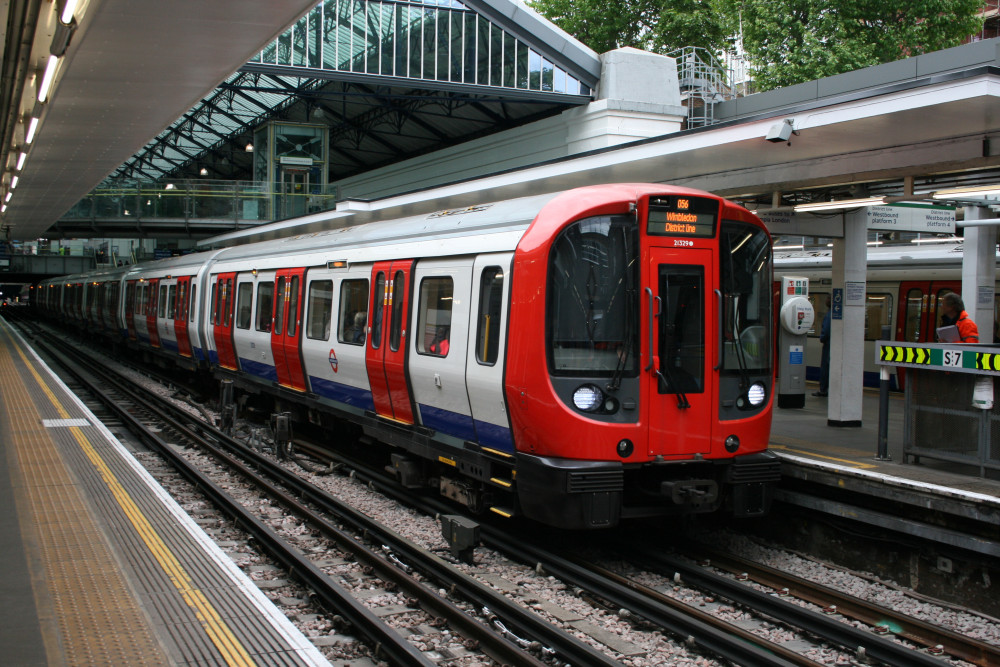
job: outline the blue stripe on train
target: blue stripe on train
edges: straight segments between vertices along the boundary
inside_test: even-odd
[[[419,408],[422,424],[436,431],[464,440],[476,442],[476,432],[473,420],[470,416],[426,405],[420,404]]]
[[[478,442],[481,446],[513,454],[514,452],[514,445],[510,428],[477,420],[475,423],[476,433],[478,437]]]
[[[319,396],[326,398],[361,409],[371,411],[375,410],[372,394],[369,390],[313,376],[309,376],[310,386],[313,392]]]
[[[249,374],[269,381],[277,382],[278,378],[277,374],[276,367],[272,365],[262,363],[241,357],[239,358],[240,368]]]

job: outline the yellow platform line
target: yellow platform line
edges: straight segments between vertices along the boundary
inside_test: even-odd
[[[840,458],[819,454],[812,451],[796,449],[783,445],[770,443],[768,447],[774,450],[786,451],[790,453],[800,454],[809,457],[818,458],[846,464],[856,468],[865,469],[877,468],[877,465],[865,463],[853,460]]]
[[[107,486],[141,538],[188,605],[194,612],[212,642],[220,652],[228,665],[256,665],[255,661],[203,593],[195,587],[194,582],[135,502],[124,488],[79,427],[68,428],[88,458],[98,471]],[[52,403],[61,418],[70,418],[68,414],[21,349],[5,330],[10,341],[42,390]]]

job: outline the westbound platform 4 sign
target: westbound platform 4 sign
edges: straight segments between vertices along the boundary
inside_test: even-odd
[[[950,371],[989,375],[1000,375],[1000,348],[980,346],[918,343],[909,343],[893,341],[876,341],[876,363],[880,365],[928,369],[933,368]]]

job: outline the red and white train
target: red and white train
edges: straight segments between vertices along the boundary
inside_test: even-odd
[[[654,184],[619,184],[584,188],[318,232],[52,280],[38,285],[34,302],[43,312],[181,365],[206,367],[275,409],[293,411],[294,417],[361,429],[367,442],[385,446],[392,470],[407,486],[432,488],[477,510],[519,516],[570,529],[608,527],[630,517],[721,511],[740,517],[765,514],[780,470],[776,456],[767,451],[773,392],[772,258],[770,236],[755,214],[706,192]]]

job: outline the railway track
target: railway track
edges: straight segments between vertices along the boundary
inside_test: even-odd
[[[821,590],[805,593],[812,583],[778,579],[778,574],[720,553],[690,553],[691,560],[629,543],[626,572],[598,565],[599,558],[588,559],[556,548],[546,549],[536,542],[494,526],[481,525],[482,543],[580,590],[580,596],[632,620],[638,629],[676,636],[693,650],[742,665],[816,665],[807,648],[835,644],[845,658],[889,665],[942,665],[949,656],[982,665],[997,664],[997,647],[975,642],[955,633],[933,633],[905,615],[887,616],[883,610],[869,608],[866,621],[861,601],[841,595],[835,602]],[[471,577],[461,585],[447,584],[479,611],[475,623],[499,630],[515,645],[532,645],[536,660],[555,660],[584,664],[603,664],[590,656],[568,660],[571,653],[554,641],[540,639],[515,618],[517,604],[502,596],[503,601],[485,601],[484,585]],[[374,537],[373,543],[383,543],[369,561],[358,555],[351,556],[369,567],[410,568],[417,560],[407,546],[390,546],[390,536],[364,525],[368,519],[350,507],[336,517],[337,528],[350,524],[354,534],[345,538],[349,544]],[[224,448],[230,453],[236,451],[258,471],[275,466],[260,478],[274,476],[293,497],[318,506],[324,493],[251,448],[235,443]],[[799,641],[784,645],[760,637],[743,625],[722,621],[717,613],[721,605],[737,606],[798,631]],[[400,495],[390,480],[377,472],[362,470],[355,461],[346,461],[355,476],[374,487]],[[663,591],[687,585],[698,591],[696,604],[679,602]],[[432,514],[453,512],[453,508],[404,495],[400,497]],[[294,449],[321,457],[330,454],[301,442]],[[789,598],[800,597],[820,607],[807,610]],[[869,624],[868,628],[857,629],[844,622],[854,618]],[[445,576],[432,573],[433,568],[420,570],[427,577],[442,582]],[[894,636],[922,645],[918,649],[892,641]],[[194,431],[213,431],[204,425],[192,425]],[[650,577],[660,577],[660,585],[647,585]],[[216,431],[209,439],[217,441],[226,437]],[[631,577],[631,569],[643,572],[643,577]],[[728,571],[728,575],[713,573],[712,567]],[[589,648],[601,660],[613,660]],[[767,588],[755,590],[751,581]],[[447,570],[452,564],[438,558]],[[620,553],[603,559],[623,558]]]
[[[185,411],[149,397],[143,388],[127,387],[124,379],[91,362],[84,368],[68,359],[66,347],[57,351],[52,346],[48,352],[146,444],[171,463],[191,483],[236,521],[284,570],[304,585],[312,599],[340,618],[365,640],[376,656],[394,665],[429,665],[440,661],[440,649],[420,650],[384,619],[393,616],[424,614],[424,620],[406,619],[406,625],[448,626],[465,638],[461,645],[502,664],[543,665],[558,661],[574,664],[615,665],[618,661],[541,619],[463,573],[433,553],[411,543],[357,511],[312,486],[273,461],[229,437]],[[331,546],[361,566],[347,579],[364,580],[368,601],[379,596],[370,594],[375,576],[386,599],[397,600],[396,590],[405,592],[407,610],[373,610],[352,595],[340,582],[346,575],[331,576],[313,560],[326,561]],[[246,505],[256,508],[278,506],[307,528],[296,532],[315,533],[325,541],[304,547],[299,538],[293,543],[270,526],[268,513],[253,512]],[[179,449],[197,447],[231,470],[222,481],[177,453]],[[229,490],[241,484],[254,488],[252,500],[237,500]],[[311,559],[307,554],[324,554],[323,558]]]

